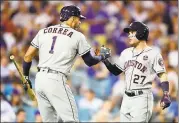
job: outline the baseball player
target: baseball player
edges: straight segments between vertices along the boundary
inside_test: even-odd
[[[24,57],[23,66],[23,73],[27,81],[27,82],[24,86],[25,89],[32,88],[31,83],[29,79],[29,70],[31,66],[32,60],[38,50],[39,52],[39,56],[38,73],[36,74],[35,85],[35,90],[37,98],[40,113],[42,117],[43,122],[61,122],[59,121],[68,122],[79,122],[78,115],[76,104],[75,100],[70,88],[66,82],[67,78],[74,63],[77,55],[80,55],[86,64],[90,66],[94,65],[110,56],[110,49],[103,47],[100,49],[102,50],[99,56],[95,56],[93,51],[90,50],[91,46],[87,42],[84,35],[77,31],[81,22],[80,21],[86,18],[80,14],[80,8],[77,7],[72,5],[70,6],[66,6],[61,9],[60,18],[61,24],[48,27],[40,30],[33,40],[32,39],[31,45],[26,53]]]
[[[119,57],[117,61],[113,64],[107,59],[103,61],[109,71],[115,75],[119,75],[120,73],[124,72],[125,76],[125,94],[124,94],[120,112],[120,121],[123,122],[148,122],[150,119],[152,114],[153,102],[153,97],[151,89],[152,85],[152,82],[157,74],[161,82],[161,87],[163,91],[163,96],[161,100],[161,105],[163,109],[168,108],[171,102],[169,96],[169,82],[167,81],[167,77],[163,59],[160,53],[151,48],[152,47],[147,46],[146,42],[148,38],[149,32],[149,30],[147,26],[143,23],[135,21],[136,22],[131,23],[129,27],[128,28],[124,28],[124,32],[128,33],[129,43],[131,47],[124,50]]]

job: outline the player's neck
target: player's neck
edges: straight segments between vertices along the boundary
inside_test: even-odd
[[[135,50],[140,51],[144,50],[147,46],[148,47],[146,43],[146,41],[140,41],[140,42],[135,48]]]
[[[66,25],[70,27],[71,27],[71,23],[70,25],[69,21],[65,21],[61,23],[65,25]]]

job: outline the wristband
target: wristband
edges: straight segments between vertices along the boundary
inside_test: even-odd
[[[32,62],[27,62],[23,61],[23,73],[25,76],[29,76],[29,72]]]
[[[169,82],[167,81],[165,81],[161,83],[161,87],[163,91],[164,92],[168,92],[169,90]]]

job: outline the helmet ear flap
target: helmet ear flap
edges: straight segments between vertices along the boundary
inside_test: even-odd
[[[136,32],[136,36],[138,40],[147,40],[148,35],[146,27],[143,31],[138,31]]]
[[[139,40],[141,40],[140,36],[141,38],[140,33],[139,31],[136,31],[136,38]]]
[[[63,21],[61,22],[65,21],[69,19],[69,17],[67,13],[61,13],[60,16],[60,21]]]

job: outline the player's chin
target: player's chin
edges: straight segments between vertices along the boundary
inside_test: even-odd
[[[135,47],[135,45],[131,44],[129,44],[129,47]]]
[[[138,42],[131,40],[129,42],[129,46],[134,47],[136,47],[138,44]]]
[[[80,26],[76,26],[75,29],[75,30],[79,30],[80,28]]]
[[[133,47],[135,43],[133,41],[129,41],[129,46]]]

